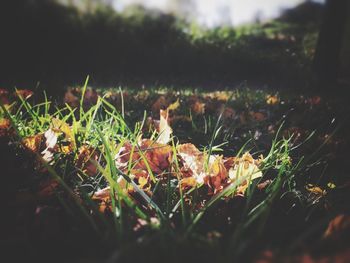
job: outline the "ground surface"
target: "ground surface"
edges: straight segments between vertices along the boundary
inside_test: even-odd
[[[52,104],[43,96],[24,90],[15,92],[1,91],[2,115],[0,128],[2,177],[4,188],[1,192],[4,210],[1,221],[2,234],[1,243],[12,261],[31,258],[39,261],[84,262],[185,261],[290,262],[346,262],[349,258],[349,178],[347,168],[349,142],[346,97],[315,92],[301,92],[258,90],[245,87],[213,92],[189,89],[179,91],[166,88],[143,89],[139,91],[125,89],[97,90],[79,87],[68,89],[64,97],[52,98]]]

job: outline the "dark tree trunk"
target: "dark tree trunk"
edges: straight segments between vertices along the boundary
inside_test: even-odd
[[[313,68],[316,85],[325,87],[336,83],[338,75],[340,62],[340,57],[339,57],[342,46],[348,10],[347,6],[350,1],[348,0],[327,0],[326,2],[323,23],[320,30],[314,61]]]

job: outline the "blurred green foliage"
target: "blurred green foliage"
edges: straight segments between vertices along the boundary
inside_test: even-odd
[[[5,0],[0,11],[0,28],[3,33],[0,53],[3,66],[0,85],[7,86],[35,84],[38,80],[43,83],[70,84],[80,83],[88,74],[92,76],[94,82],[103,85],[114,85],[124,81],[129,82],[141,80],[145,83],[165,82],[165,84],[187,83],[191,84],[212,82],[216,84],[238,82],[244,80],[274,82],[283,80],[304,81],[308,72],[316,39],[319,21],[315,20],[299,23],[301,19],[290,11],[286,11],[279,19],[263,24],[258,23],[234,28],[226,26],[208,29],[193,23],[189,23],[170,14],[165,14],[155,10],[148,10],[141,6],[131,6],[122,13],[118,13],[108,6],[98,5],[92,10],[83,11],[73,6],[62,5],[53,0],[35,1],[25,0]],[[303,16],[322,9],[320,5],[307,2],[309,9]]]

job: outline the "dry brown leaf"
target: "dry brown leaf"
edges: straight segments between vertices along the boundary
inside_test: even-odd
[[[274,95],[269,95],[267,96],[266,97],[266,103],[270,105],[275,105],[279,103],[279,99],[278,96]]]
[[[42,199],[45,199],[53,196],[55,192],[59,186],[59,182],[57,180],[53,179],[48,179],[40,184],[39,189],[38,193],[37,191],[37,196]]]
[[[158,174],[169,168],[172,154],[172,147],[168,145],[153,142],[153,141],[145,139],[146,140],[142,140],[141,146],[141,150],[144,152],[144,156],[145,156],[147,160],[155,169],[151,171],[158,173]]]
[[[170,167],[170,161],[172,154],[172,149],[169,145],[163,144],[158,143],[150,140],[145,139],[140,142],[139,147],[135,146],[133,147],[130,142],[125,142],[116,155],[115,159],[117,167],[123,171],[127,171],[128,165],[131,160],[132,163],[131,167],[134,169],[143,170],[147,171],[147,163],[153,173],[160,174]],[[143,153],[141,155],[140,149]]]
[[[61,147],[60,151],[66,154],[67,154],[75,150],[76,146],[75,137],[71,127],[65,122],[56,118],[53,118],[52,121],[52,128],[54,131],[58,131],[63,133],[65,137],[66,142],[68,142],[68,145],[61,146],[60,149]]]
[[[221,111],[220,109],[220,113],[222,113],[222,118],[225,120],[229,119],[233,119],[235,117],[236,113],[234,109],[230,107],[224,107]]]
[[[182,189],[191,188],[195,187],[197,184],[197,182],[195,178],[193,177],[185,177],[180,180],[180,187],[181,185]]]
[[[0,118],[0,137],[4,137],[7,136],[5,137],[12,135],[14,133],[14,129],[13,131],[10,120],[5,118]]]
[[[19,89],[21,90],[16,90],[14,94],[14,95],[23,99],[24,100],[28,99],[34,94],[33,91],[25,89]]]
[[[236,191],[240,194],[244,194],[251,181],[258,178],[262,177],[263,175],[261,171],[258,166],[260,162],[259,160],[255,160],[249,153],[250,152],[245,152],[241,158],[237,158],[237,156],[233,161],[231,158],[230,164],[233,165],[229,168],[228,173],[231,182],[233,182],[243,177],[249,178],[240,186]],[[228,164],[225,165],[228,166]]]
[[[328,228],[326,230],[323,236],[325,238],[338,239],[343,235],[348,235],[350,232],[350,216],[349,216],[342,214],[337,216],[329,222]]]
[[[220,191],[225,187],[227,183],[227,179],[228,175],[227,170],[224,164],[222,156],[216,156],[212,155],[209,159],[209,186],[213,188],[214,190],[214,194],[219,191]]]
[[[78,157],[76,162],[76,166],[83,171],[86,175],[90,176],[94,176],[98,173],[98,169],[95,162],[97,162],[99,158],[99,154],[97,150],[91,147],[84,145],[79,150],[79,152]]]
[[[0,89],[0,103],[4,105],[10,104],[11,102],[10,98],[9,93],[8,91],[4,89]]]
[[[153,104],[151,108],[151,109],[153,113],[157,113],[160,112],[161,109],[166,109],[169,104],[168,100],[166,99],[164,95],[162,95],[157,98],[157,99]]]
[[[110,186],[108,186],[95,192],[93,196],[92,195],[92,200],[96,201],[98,204],[99,211],[102,213],[109,212],[111,211],[111,205]]]
[[[80,100],[77,93],[76,93],[74,89],[70,88],[65,92],[64,99],[64,103],[66,103],[71,107],[73,108],[77,108],[79,105],[80,104]]]
[[[83,102],[85,106],[89,106],[96,105],[98,98],[98,94],[95,89],[90,88],[86,89]]]
[[[204,183],[204,179],[205,175],[204,170],[204,161],[205,161],[203,153],[198,150],[193,144],[188,143],[186,144],[178,145],[177,148],[177,153],[179,157],[180,172],[182,177],[194,177],[197,183],[199,184]]]
[[[106,198],[110,198],[110,186],[106,187],[95,192],[93,196],[92,197],[93,200],[101,200]]]
[[[191,110],[191,112],[196,115],[201,115],[205,113],[205,103],[198,101],[193,102],[190,106]]]
[[[249,113],[251,118],[255,121],[261,122],[262,121],[266,120],[267,118],[266,114],[265,114],[261,112],[256,112],[252,111]]]
[[[22,142],[26,149],[27,149],[34,153],[39,153],[42,149],[44,142],[44,135],[42,134],[36,134],[38,135],[31,136],[24,138]]]

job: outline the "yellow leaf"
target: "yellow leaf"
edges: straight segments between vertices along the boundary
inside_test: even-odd
[[[193,177],[188,177],[181,179],[180,184],[180,186],[183,188],[191,187],[195,187],[197,184],[197,182],[195,178]]]
[[[312,184],[309,184],[305,186],[306,190],[310,192],[311,193],[318,195],[322,195],[320,196],[326,195],[327,192],[325,192],[327,191],[322,189],[318,186],[316,186]]]
[[[168,112],[172,110],[175,110],[180,106],[179,99],[177,99],[176,102],[173,103],[168,106],[167,109]]]
[[[35,153],[38,153],[40,151],[41,145],[43,141],[43,134],[39,134],[37,135],[31,136],[24,139],[23,140],[23,145],[29,150]]]
[[[70,143],[69,147],[62,147],[62,151],[65,153],[68,153],[75,149],[76,147],[75,137],[71,127],[65,122],[56,118],[53,118],[52,121],[52,127],[54,130],[58,130],[64,133],[66,140]]]
[[[138,179],[138,183],[141,189],[143,189],[148,182],[147,178],[143,177],[139,177]]]
[[[277,96],[269,95],[266,97],[266,103],[270,105],[274,105],[279,103],[279,98]]]

